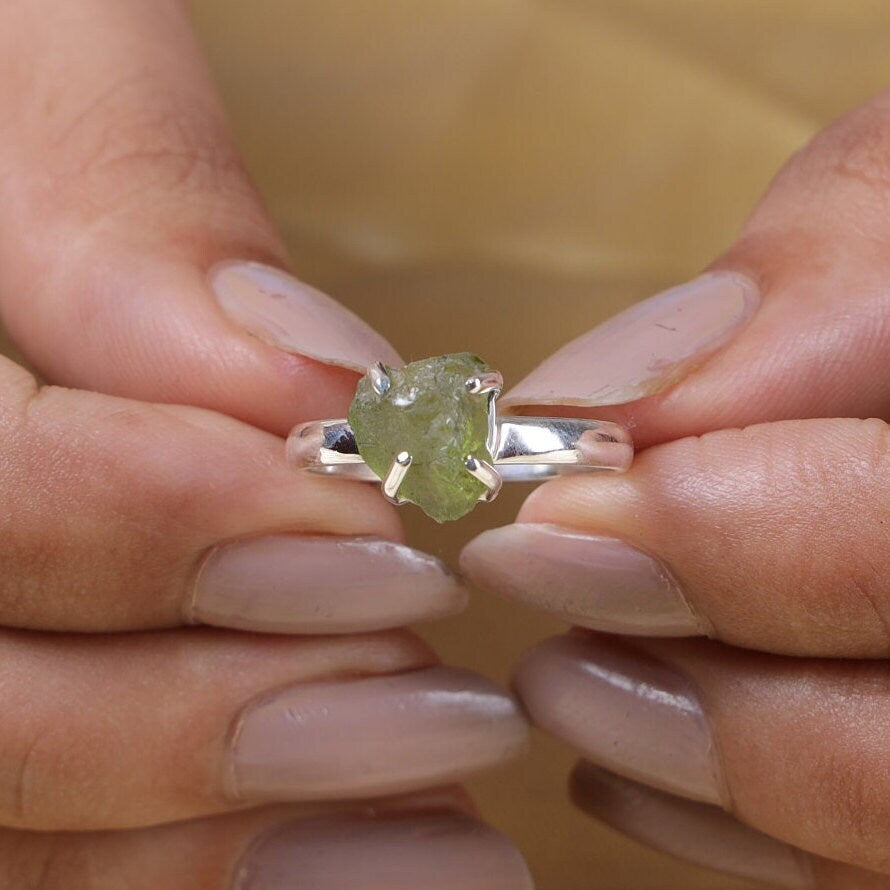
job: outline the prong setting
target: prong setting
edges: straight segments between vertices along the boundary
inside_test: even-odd
[[[413,460],[412,455],[406,451],[401,451],[394,459],[382,483],[382,490],[386,499],[399,506],[407,502],[398,495],[399,489],[407,474]]]
[[[498,496],[503,482],[502,478],[493,465],[470,454],[465,461],[465,467],[470,474],[486,486],[486,491],[480,496],[479,500],[485,502],[491,502]]]
[[[372,388],[378,396],[384,395],[389,389],[391,385],[390,379],[382,362],[378,361],[369,367],[367,373],[371,381]]]
[[[466,382],[466,386],[469,393],[474,395],[494,393],[499,394],[503,388],[503,378],[499,371],[490,371],[482,375],[469,378]]]

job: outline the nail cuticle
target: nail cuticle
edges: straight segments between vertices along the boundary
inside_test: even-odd
[[[183,600],[182,615],[184,625],[193,626],[203,624],[196,616],[198,598],[201,585],[201,580],[206,568],[222,545],[214,545],[205,551],[198,561],[196,568],[193,572],[188,594]]]

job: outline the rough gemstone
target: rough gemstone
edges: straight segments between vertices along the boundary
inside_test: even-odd
[[[411,501],[438,522],[457,519],[471,511],[486,487],[466,470],[465,461],[470,454],[486,461],[492,460],[487,448],[489,424],[489,395],[471,394],[465,385],[468,379],[491,370],[480,358],[466,352],[441,356],[414,362],[400,368],[385,367],[391,386],[381,395],[376,392],[368,375],[360,380],[348,416],[360,454],[377,476],[385,477],[396,455],[405,450],[412,455],[412,463],[399,490],[399,496]]]

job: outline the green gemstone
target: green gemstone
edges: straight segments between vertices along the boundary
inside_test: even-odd
[[[468,353],[459,353],[413,362],[401,368],[385,368],[391,384],[383,395],[377,394],[368,375],[360,380],[348,416],[360,454],[371,469],[381,478],[385,477],[397,454],[405,450],[412,455],[412,462],[398,494],[417,505],[438,522],[454,520],[470,512],[486,489],[484,484],[469,474],[465,466],[466,458],[471,455],[487,461],[492,459],[487,447],[489,425],[489,395],[470,394],[465,383],[469,379],[491,370],[480,358]]]

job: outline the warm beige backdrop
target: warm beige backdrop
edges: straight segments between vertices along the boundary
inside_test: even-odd
[[[388,335],[408,358],[464,349],[480,352],[514,381],[559,343],[654,289],[692,275],[725,245],[781,161],[826,121],[890,82],[890,4],[882,0],[194,0],[195,19],[216,71],[248,163],[286,235],[299,273],[351,306]],[[564,779],[573,758],[562,746],[538,736],[531,756],[502,773],[473,784],[486,815],[523,845],[542,890],[725,890],[750,886],[688,867],[625,841],[572,810],[564,798]],[[559,626],[546,618],[478,595],[467,615],[424,630],[447,658],[505,679],[518,652]],[[461,544],[485,525],[509,522],[522,494],[514,490],[460,523],[441,529],[405,510],[413,543],[453,560]]]
[[[408,359],[466,348],[480,353],[514,380],[560,343],[653,289],[693,274],[725,246],[777,167],[824,122],[890,82],[890,4],[882,0],[333,0],[197,0],[194,12],[250,166],[287,237],[298,273],[350,305],[389,336]],[[486,814],[521,843],[543,890],[723,890],[744,886],[644,850],[574,812],[564,798],[564,779],[573,757],[562,746],[540,737],[530,758],[474,785]],[[468,614],[424,631],[448,658],[505,679],[518,652],[558,626],[544,617],[478,595]],[[413,542],[453,560],[461,544],[484,525],[508,522],[520,499],[512,491],[493,506],[443,530],[405,510]]]

